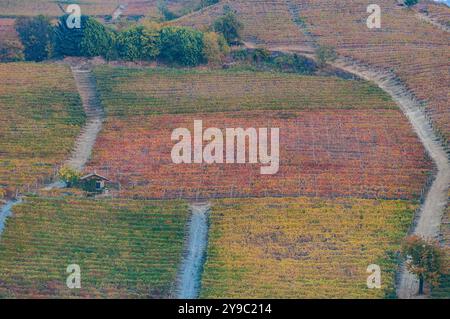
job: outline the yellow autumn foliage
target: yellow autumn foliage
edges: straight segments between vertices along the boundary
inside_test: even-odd
[[[412,220],[413,212],[418,206],[406,201],[392,201],[353,199],[284,198],[266,198],[262,199],[227,199],[215,201],[211,215],[211,225],[208,251],[202,285],[202,297],[215,298],[378,298],[393,296],[394,278],[396,267],[395,256]],[[369,275],[366,270],[371,263],[381,266],[382,289],[368,289],[366,282]]]

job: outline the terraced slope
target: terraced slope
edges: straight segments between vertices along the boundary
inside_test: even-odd
[[[18,35],[15,30],[15,19],[8,18],[2,19],[4,18],[0,18],[0,41],[5,41],[18,40]]]
[[[158,0],[88,0],[86,1],[74,1],[74,3],[79,3],[83,14],[102,16],[112,15],[115,10],[121,5],[124,5],[123,16],[149,16],[154,17],[159,15],[158,4]],[[60,16],[62,12],[58,5],[58,1],[64,7],[71,2],[64,1],[42,0],[0,0],[0,16],[33,16],[41,14],[52,16]],[[200,4],[200,0],[169,0],[165,1],[169,9],[174,12],[179,14],[183,14],[196,7]]]
[[[426,110],[434,123],[436,128],[447,140],[450,136],[450,102],[448,92],[450,80],[449,64],[450,56],[450,49],[449,34],[417,18],[414,12],[397,6],[394,1],[378,1],[382,9],[382,28],[377,31],[368,29],[365,25],[367,16],[366,7],[373,2],[362,0],[349,2],[321,0],[323,1],[294,1],[306,22],[308,30],[313,34],[318,43],[334,46],[341,55],[351,57],[357,60],[381,69],[392,70],[413,92],[420,100],[425,102]]]
[[[446,252],[446,274],[441,278],[439,287],[433,289],[432,294],[431,294],[433,298],[437,298],[448,299],[450,295],[450,207],[447,207],[447,209],[443,216],[441,228],[441,234],[440,239],[443,246]],[[450,192],[449,197],[450,199]]]
[[[85,114],[70,69],[65,66],[24,63],[17,64],[0,64],[0,73],[2,77],[2,83],[0,87],[0,192],[14,192],[18,190],[26,190],[37,183],[42,184],[45,178],[53,176],[55,167],[68,157],[74,145],[75,140],[85,121]]]
[[[291,45],[298,44],[299,40],[304,44],[308,44],[308,38],[304,36],[292,22],[288,6],[284,0],[263,1],[259,0],[251,0],[243,1],[231,0],[226,0],[203,10],[183,17],[171,23],[175,24],[193,27],[200,29],[207,28],[212,25],[217,18],[223,14],[223,5],[229,5],[235,11],[244,25],[243,32],[243,36],[247,41],[251,41],[260,44],[283,45]]]
[[[211,217],[211,227],[207,258],[203,277],[201,297],[210,298],[328,298],[379,298],[395,296],[394,286],[396,266],[396,258],[401,240],[406,234],[417,206],[405,201],[384,201],[353,199],[339,199],[329,200],[298,198],[266,198],[262,199],[226,199],[213,202]],[[366,269],[371,263],[380,265],[382,272],[382,289],[368,289],[366,284],[367,274]]]
[[[422,9],[416,9],[416,12],[428,18],[433,22],[435,22],[450,29],[450,7],[446,6],[446,5],[429,0],[430,1],[423,1],[427,5]]]
[[[331,0],[310,0],[302,1],[296,0],[268,2],[235,0],[225,1],[220,5],[207,9],[200,13],[184,17],[175,23],[200,27],[211,24],[221,12],[222,4],[228,3],[248,25],[244,35],[245,41],[282,49],[305,48],[314,43],[334,46],[340,55],[349,57],[382,70],[392,70],[414,93],[425,104],[426,110],[433,122],[435,128],[447,141],[450,136],[450,116],[448,86],[450,75],[448,62],[450,58],[450,45],[448,33],[418,18],[415,11],[397,6],[395,1],[385,0],[377,2],[382,8],[382,28],[378,30],[369,30],[366,25],[367,14],[366,10],[371,1],[367,0],[345,1]],[[281,10],[275,10],[279,16],[273,20],[282,22],[282,32],[276,34],[272,31],[277,29],[271,21],[271,12],[252,8],[257,7],[260,2],[265,7],[277,4]],[[295,36],[295,27],[299,25],[304,28],[301,35]],[[287,14],[291,16],[291,21],[281,18]],[[254,32],[252,28],[258,25],[258,31]]]
[[[148,202],[128,200],[89,200],[75,197],[55,198],[33,198],[25,198],[25,203],[14,207],[13,217],[9,218],[0,242],[0,298],[158,298],[171,296],[177,270],[181,259],[188,211],[187,205],[182,202]],[[68,289],[66,285],[66,267],[72,264],[78,264],[81,269],[81,289]]]
[[[282,74],[260,73],[213,72],[117,69],[101,67],[95,70],[102,101],[107,115],[104,128],[97,142],[89,169],[98,171],[121,183],[120,196],[138,196],[142,198],[191,198],[289,196],[358,196],[370,198],[418,199],[431,169],[430,163],[406,120],[382,91],[361,81],[350,81],[327,77],[304,77]],[[172,130],[183,126],[193,131],[195,119],[204,120],[203,127],[216,127],[222,129],[233,127],[280,128],[280,171],[275,175],[260,175],[260,164],[244,165],[199,165],[195,164],[177,165],[171,161],[171,151],[175,143],[171,141]]]

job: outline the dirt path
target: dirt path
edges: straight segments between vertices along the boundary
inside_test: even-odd
[[[73,66],[71,69],[80,95],[82,100],[84,110],[87,116],[87,121],[75,143],[75,147],[71,155],[65,164],[73,168],[81,171],[89,160],[90,156],[98,134],[102,126],[104,114],[97,94],[95,80],[90,70],[82,67]],[[13,207],[23,201],[20,195],[16,200],[12,200],[0,207],[0,236],[3,230],[4,224],[7,217],[11,216]],[[46,190],[65,187],[65,183],[61,181],[56,181],[42,188]]]
[[[89,159],[98,134],[101,130],[104,116],[97,93],[95,79],[90,70],[83,69],[79,67],[72,67],[72,70],[78,90],[82,100],[83,106],[87,115],[87,122],[80,134],[75,143],[75,148],[70,158],[65,164],[77,170],[82,171]]]
[[[6,202],[1,208],[0,206],[0,236],[3,231],[5,224],[6,219],[11,216],[12,212],[12,207],[22,202],[21,201],[20,197],[19,199]]]
[[[208,217],[210,209],[210,205],[206,203],[197,204],[191,204],[192,215],[189,224],[189,231],[186,250],[184,258],[181,264],[181,268],[178,280],[177,295],[176,297],[180,299],[194,299],[198,297],[201,284],[201,276],[203,271],[203,267],[205,259],[208,239]]]

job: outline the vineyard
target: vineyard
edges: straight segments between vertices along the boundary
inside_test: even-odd
[[[447,273],[443,275],[443,277],[440,281],[440,286],[432,290],[432,297],[437,298],[448,299],[450,295],[450,205],[446,211],[443,217],[441,228],[441,241],[443,245],[446,252],[446,269]],[[450,197],[450,191],[449,193],[449,199]]]
[[[105,16],[112,15],[115,10],[121,5],[125,5],[124,16],[149,16],[154,17],[159,15],[158,8],[158,0],[89,0],[80,2],[74,1],[79,4],[83,14],[98,16]],[[61,15],[62,11],[58,5],[59,2],[64,8],[70,2],[64,1],[42,0],[2,0],[0,3],[0,16],[33,16],[41,14],[55,17]],[[167,7],[168,9],[178,14],[182,14],[194,9],[200,4],[200,0],[167,0]]]
[[[428,117],[446,144],[450,140],[449,73],[450,49],[448,33],[421,18],[420,14],[448,26],[449,7],[427,2],[426,8],[407,9],[390,0],[377,1],[382,9],[382,29],[373,31],[366,26],[368,0],[339,1],[321,0],[225,0],[200,10],[201,0],[167,0],[166,18],[158,0],[90,0],[79,2],[83,13],[103,17],[105,22],[121,4],[121,28],[138,16],[161,20],[181,16],[162,25],[182,25],[207,30],[229,5],[244,26],[242,33],[243,48],[267,47],[273,51],[311,52],[320,46],[331,46],[349,65],[353,61],[372,70],[393,74],[394,94],[385,86],[355,78],[308,75],[270,71],[248,71],[228,56],[222,71],[205,65],[194,69],[160,67],[158,62],[135,63],[71,58],[58,62],[0,64],[0,202],[5,225],[0,235],[0,298],[174,298],[180,293],[180,273],[193,275],[185,291],[198,284],[201,298],[394,298],[400,259],[400,245],[427,206],[427,212],[442,212],[422,199],[434,177],[446,169],[446,153],[432,144],[439,140],[423,118]],[[195,120],[203,121],[203,128],[219,128],[226,139],[226,128],[280,128],[279,169],[275,175],[262,175],[260,169],[268,164],[173,164],[171,133],[178,128],[187,128],[193,134]],[[58,4],[66,1],[0,0],[0,41],[17,39],[14,17],[44,14],[54,17],[63,14]],[[85,192],[83,181],[62,189],[45,189],[74,149],[86,167],[80,174],[100,175],[102,189],[96,194]],[[367,289],[367,268],[371,263],[382,267],[382,289]],[[80,264],[82,289],[68,289],[66,267],[71,264]],[[446,299],[450,293],[450,276],[447,272],[431,296]],[[442,221],[440,241],[450,251],[449,206]],[[394,84],[404,84],[420,102],[408,108],[397,102],[407,94]],[[443,193],[446,179],[436,179],[428,201]],[[100,116],[86,118],[80,94],[87,108]],[[321,68],[317,61],[318,74],[329,74],[330,66]],[[206,257],[200,254],[207,242],[198,234],[208,234]],[[78,88],[68,63],[75,66]],[[440,224],[428,215],[429,225]],[[427,116],[419,119],[422,105]],[[86,141],[75,149],[75,140]],[[200,268],[195,272],[185,264]]]
[[[259,44],[284,45],[291,44],[298,44],[298,42],[308,43],[308,40],[291,20],[291,16],[286,1],[282,0],[266,1],[255,0],[237,1],[233,0],[231,1],[222,1],[218,4],[204,10],[187,15],[173,22],[174,24],[193,27],[200,29],[205,29],[212,25],[217,18],[223,14],[223,6],[228,4],[236,12],[244,27],[242,31],[242,36],[247,40],[255,42]]]
[[[263,196],[318,196],[322,197],[353,196],[372,198],[418,198],[432,166],[417,138],[410,129],[406,120],[384,93],[365,82],[341,80],[329,77],[304,77],[263,73],[210,72],[112,69],[103,67],[95,71],[102,101],[108,115],[104,128],[98,139],[89,167],[121,183],[121,196],[145,198],[199,198]],[[216,127],[222,130],[228,127],[280,128],[280,172],[273,176],[262,176],[259,171],[261,165],[221,165],[173,164],[170,155],[174,143],[170,138],[173,130],[182,126],[192,130],[194,119],[202,119],[204,127]]]
[[[0,17],[0,41],[5,41],[18,40],[18,36],[15,30],[15,20],[13,19],[1,19]]]
[[[399,250],[399,244],[409,228],[416,205],[405,201],[386,201],[351,199],[322,200],[318,199],[292,198],[277,199],[268,198],[251,200],[227,199],[214,201],[211,216],[211,223],[209,244],[202,284],[202,298],[239,298],[252,296],[252,298],[379,298],[392,296],[397,255]],[[367,276],[366,269],[372,263],[380,265],[382,272],[382,289],[367,289],[366,282]]]
[[[65,160],[72,150],[75,139],[85,121],[85,116],[78,93],[69,68],[64,66],[23,63],[17,64],[0,64],[0,72],[2,79],[2,84],[0,88],[0,112],[1,116],[0,135],[0,198],[6,193],[18,190],[26,190],[37,183],[41,185],[45,178],[53,177],[55,167]]]
[[[284,74],[225,71],[193,71],[169,69],[147,69],[143,70],[127,68],[98,67],[95,71],[102,101],[108,115],[122,117],[133,115],[144,115],[213,112],[222,111],[265,110],[328,109],[395,109],[396,105],[387,94],[375,86],[366,82],[358,81],[350,81],[328,77],[315,77]]]
[[[426,10],[425,15],[445,26],[450,27],[450,8],[447,6],[432,1],[428,1],[426,5]]]
[[[60,15],[64,12],[58,7],[58,1],[47,0],[5,0],[0,2],[0,11],[2,16],[33,16],[41,14],[55,17]],[[83,2],[81,5],[83,13],[94,15],[105,15],[112,14],[113,12],[118,6],[120,2],[119,0],[89,0]],[[69,2],[59,1],[64,6]]]
[[[436,128],[447,140],[450,136],[450,115],[448,89],[450,78],[448,67],[448,62],[450,58],[450,46],[447,33],[415,17],[415,12],[397,6],[394,1],[380,1],[379,5],[383,8],[382,27],[379,31],[374,32],[365,26],[367,16],[366,7],[373,2],[362,0],[349,3],[338,1],[315,1],[295,1],[308,26],[308,30],[316,37],[319,43],[335,46],[339,53],[385,70],[391,70],[398,75],[419,99],[426,102],[426,110],[434,122]]]
[[[158,202],[123,200],[88,200],[75,197],[55,198],[43,198],[33,197],[26,199],[26,203],[14,208],[14,217],[7,221],[7,225],[0,242],[0,298],[154,298],[169,297],[172,291],[177,269],[182,253],[188,209],[186,204],[178,201],[170,202]],[[72,264],[78,264],[81,269],[81,289],[68,289],[66,285],[66,267]]]
[[[231,0],[222,2],[230,4],[242,20],[247,22],[243,37],[245,41],[280,48],[297,48],[311,45],[311,38],[304,34],[308,33],[318,44],[333,46],[340,55],[349,57],[384,70],[393,71],[413,92],[420,100],[425,102],[426,111],[431,118],[437,131],[448,141],[450,134],[450,115],[448,89],[450,74],[448,70],[448,62],[450,58],[450,46],[447,33],[417,18],[415,11],[397,6],[396,1],[384,0],[376,2],[382,9],[382,28],[378,30],[369,30],[366,25],[368,4],[374,3],[368,0],[344,1],[315,0],[297,1],[253,1]],[[222,6],[214,6],[201,12],[186,16],[174,22],[178,24],[201,28],[211,24],[221,13]],[[448,8],[442,5],[430,6],[430,11],[433,16],[447,16]],[[270,10],[270,6],[276,6],[280,10]],[[258,10],[259,5],[268,10]],[[258,31],[252,30],[253,26],[258,26]],[[294,34],[303,28],[300,35]],[[271,12],[277,12],[277,16],[273,16]],[[275,26],[280,22],[281,28]]]

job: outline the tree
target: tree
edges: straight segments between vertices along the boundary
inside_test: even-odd
[[[415,5],[420,1],[418,0],[405,0],[404,4],[408,7],[410,7]]]
[[[24,56],[23,51],[24,48],[20,41],[16,40],[0,40],[0,62],[15,62],[22,61],[24,60]]]
[[[318,64],[322,68],[327,62],[336,60],[337,56],[337,54],[332,46],[319,46],[316,50],[316,52],[315,52]]]
[[[178,15],[170,10],[167,6],[167,5],[164,1],[160,1],[157,5],[159,10],[165,21],[168,21],[173,20],[179,18],[179,15]]]
[[[187,66],[196,66],[204,61],[203,50],[204,43],[203,38],[203,33],[199,31],[190,28],[169,26],[161,29],[161,49],[159,57],[163,60],[169,63],[176,63]]]
[[[257,63],[261,63],[265,62],[270,61],[271,55],[270,51],[264,48],[257,48],[253,51],[252,56],[253,62]]]
[[[16,30],[24,47],[24,51],[25,59],[31,61],[42,61],[49,58],[52,53],[52,40],[53,28],[48,17],[41,15],[34,17],[21,17],[16,20]]]
[[[275,59],[275,63],[281,71],[289,71],[298,73],[303,74],[313,74],[316,70],[316,66],[314,62],[302,56],[295,54],[288,54],[279,56]]]
[[[81,16],[81,28],[69,28],[66,23],[68,15],[60,17],[58,25],[55,31],[54,41],[56,54],[60,56],[84,56],[88,57],[99,56],[107,56],[113,45],[113,41],[112,32],[107,29],[99,22],[93,18],[86,16]]]
[[[81,51],[81,55],[86,57],[103,56],[107,55],[112,46],[112,39],[111,32],[107,30],[105,26],[93,18],[89,17],[85,20],[84,31],[82,39],[80,45]]]
[[[79,181],[81,176],[80,172],[70,167],[66,166],[65,166],[60,169],[58,173],[58,177],[67,184],[68,188],[78,184]]]
[[[424,283],[427,282],[432,287],[439,285],[439,278],[443,272],[444,264],[444,253],[437,243],[425,240],[417,236],[411,236],[402,244],[402,254],[407,259],[406,263],[406,267],[409,272],[417,276],[419,280],[419,295],[422,295],[424,291]]]
[[[201,9],[202,9],[209,6],[216,4],[220,1],[218,0],[201,0],[199,7]]]
[[[153,60],[160,54],[160,35],[158,29],[152,29],[141,26],[136,26],[121,32],[117,35],[116,44],[117,51],[120,58],[131,61],[138,60]]]
[[[224,15],[216,20],[214,24],[214,30],[219,33],[223,34],[223,35],[229,44],[232,44],[233,42],[240,41],[241,37],[241,33],[243,28],[243,24],[239,21],[235,13],[227,6],[224,9]]]
[[[204,34],[203,43],[204,41],[203,52],[204,58],[207,62],[212,63],[220,63],[225,55],[229,52],[229,48],[225,40],[222,35],[218,35],[217,33],[213,32],[208,32]]]

